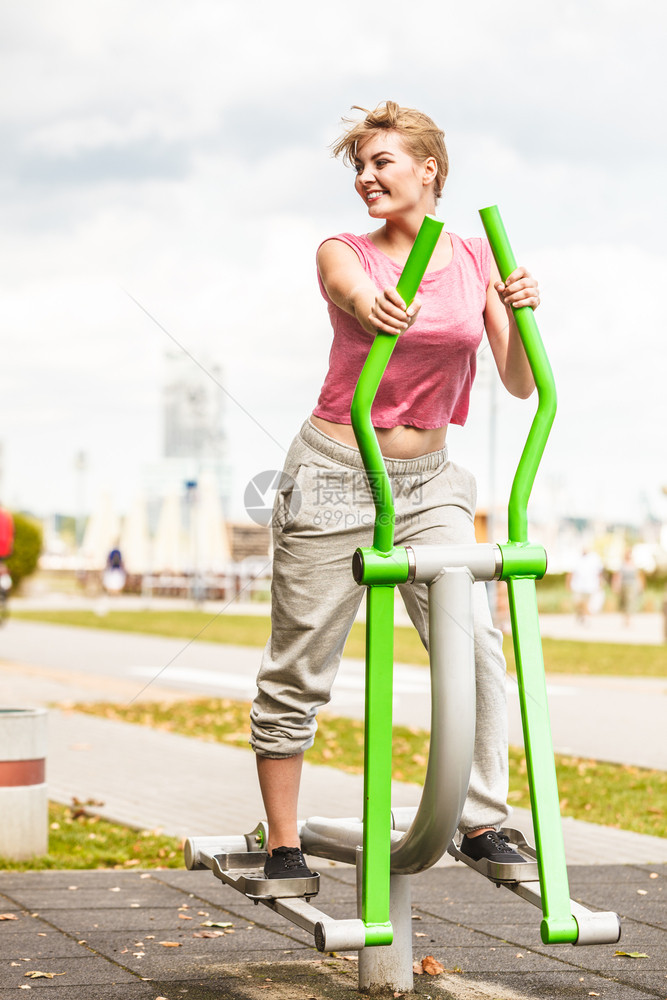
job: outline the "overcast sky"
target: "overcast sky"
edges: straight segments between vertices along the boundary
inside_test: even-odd
[[[163,354],[173,344],[129,294],[196,358],[219,360],[224,372],[234,514],[241,514],[244,485],[259,470],[279,467],[289,442],[316,402],[329,351],[330,331],[315,277],[314,256],[319,241],[336,232],[371,228],[349,171],[328,150],[352,104],[372,107],[385,98],[423,109],[444,128],[452,168],[438,212],[448,228],[465,236],[482,232],[476,209],[498,203],[517,256],[540,280],[543,302],[536,316],[558,381],[559,413],[534,492],[535,509],[546,514],[576,513],[638,520],[648,508],[664,513],[661,486],[667,482],[664,274],[666,132],[664,51],[667,7],[656,0],[567,0],[449,3],[426,0],[380,4],[201,0],[25,1],[4,7],[0,37],[1,142],[2,146],[0,277],[4,326],[0,403],[3,502],[42,513],[77,510],[76,453],[89,455],[88,504],[108,484],[121,511],[141,486],[143,467],[159,458]],[[469,424],[450,433],[450,454],[478,474],[482,505],[488,498],[489,372],[482,369]],[[498,494],[505,496],[536,402],[514,401],[498,390]]]

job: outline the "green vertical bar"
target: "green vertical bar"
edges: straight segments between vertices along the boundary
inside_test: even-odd
[[[367,589],[367,621],[374,625],[366,630],[366,691],[364,766],[364,805],[362,918],[365,924],[384,924],[389,922],[390,835],[392,754],[392,718],[394,607],[394,586],[372,586]]]
[[[395,346],[398,335],[377,332],[356,386],[351,405],[351,423],[368,478],[376,510],[373,546],[380,551],[387,553],[392,550],[394,538],[394,507],[391,487],[382,455],[372,423],[371,408],[385,370]],[[436,246],[444,223],[427,214],[423,221],[396,287],[406,305],[410,305],[415,297],[429,261]]]
[[[507,580],[533,821],[543,907],[542,938],[545,943],[576,941],[578,931],[571,909],[545,680],[534,575],[520,576],[519,564],[522,548],[528,548],[527,505],[537,471],[556,412],[556,394],[553,376],[531,307],[523,307],[512,311],[537,386],[538,406],[513,482],[508,509],[509,541],[506,551],[517,548],[515,575],[508,575]],[[517,265],[497,205],[479,211],[503,282]]]
[[[509,578],[507,582],[527,764],[531,805],[543,909],[541,936],[545,943],[574,942],[578,934],[577,923],[572,917],[549,714],[537,604],[535,580],[531,578]]]
[[[393,549],[395,516],[392,489],[376,434],[371,422],[371,408],[381,380],[397,341],[397,336],[377,331],[353,396],[351,412],[352,425],[365,468],[376,511],[373,541],[373,548],[388,554]]]
[[[555,417],[557,401],[555,386],[552,372],[531,307],[522,307],[513,311],[518,331],[525,349],[538,391],[538,407],[512,485],[508,509],[509,540],[513,542],[527,542],[527,505],[540,461]],[[497,205],[480,210],[480,214],[502,281],[506,279],[517,265]]]

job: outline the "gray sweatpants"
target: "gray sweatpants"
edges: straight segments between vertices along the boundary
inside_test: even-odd
[[[307,420],[288,451],[282,484],[275,501],[273,523],[272,633],[263,654],[257,682],[258,692],[251,710],[251,744],[258,754],[275,758],[294,756],[312,745],[317,726],[316,711],[328,702],[342,652],[365,590],[354,582],[351,571],[351,556],[358,546],[371,545],[375,512],[359,451],[332,439]],[[477,708],[475,745],[470,786],[459,829],[464,833],[505,824],[508,816],[507,710],[501,633],[493,627],[483,582],[473,585]],[[412,459],[386,459],[393,490],[396,513],[395,544],[450,544],[474,542],[475,480],[469,472],[449,461],[446,449]],[[399,586],[406,608],[426,648],[428,644],[427,587],[422,584]]]

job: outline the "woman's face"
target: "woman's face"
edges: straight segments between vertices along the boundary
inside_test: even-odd
[[[382,130],[374,134],[357,149],[355,188],[367,206],[369,213],[373,218],[384,219],[419,207],[431,212],[435,208],[434,181],[437,169],[434,158],[430,158],[423,162],[417,160],[405,149],[400,133]]]

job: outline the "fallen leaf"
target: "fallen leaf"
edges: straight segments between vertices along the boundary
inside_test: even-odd
[[[438,975],[444,972],[445,970],[444,966],[433,957],[429,955],[422,959],[422,970],[429,975]]]
[[[660,875],[656,872],[652,872],[649,874],[649,878],[652,879],[657,879],[659,876]]]
[[[25,977],[33,979],[52,979],[57,976],[61,976],[66,974],[65,972],[59,973],[54,973],[38,971],[31,971],[24,973]]]
[[[202,922],[199,926],[206,927],[212,927],[226,928],[234,926],[232,922],[219,922],[213,921],[207,920],[209,921]]]
[[[629,952],[617,950],[613,953],[617,956],[629,957],[637,959],[638,958],[647,958],[649,957],[646,953],[633,952]]]
[[[26,984],[22,984],[18,987],[21,989],[32,989],[32,987],[30,985]]]
[[[424,971],[422,967],[422,963],[419,961],[415,961],[413,964],[413,973],[418,975],[422,975]]]
[[[648,891],[643,889],[639,889],[638,891],[637,889],[637,894],[641,895],[645,895],[648,894]]]
[[[18,920],[19,919],[15,914],[9,913],[0,914],[0,921]]]
[[[194,919],[190,916],[183,913],[179,913],[178,915],[179,919],[184,920],[191,920]]]
[[[219,930],[204,930],[199,932],[193,932],[193,937],[200,938],[216,938],[222,936],[224,936],[224,932]]]
[[[427,933],[421,932],[415,932],[415,937],[424,937],[428,936]]]
[[[158,943],[162,946],[167,947],[180,947],[181,945],[179,942],[161,941]]]
[[[108,891],[115,892],[120,892],[122,888],[118,887],[112,887],[108,889],[110,890]]]
[[[21,963],[12,961],[10,964],[11,966],[15,966],[20,967],[21,965]]]
[[[597,997],[602,995],[594,991],[589,991],[588,996],[593,996]]]
[[[342,955],[344,956],[339,956],[344,960],[354,962],[358,961],[358,956],[346,955]]]

